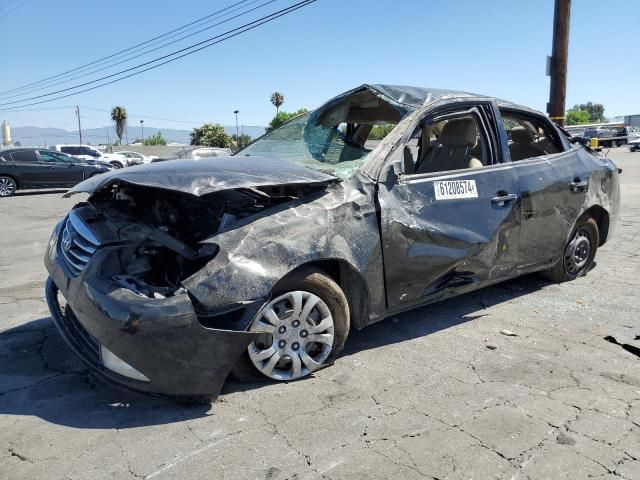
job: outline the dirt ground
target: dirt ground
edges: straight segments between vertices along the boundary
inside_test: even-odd
[[[214,405],[191,407],[121,392],[94,380],[56,333],[43,300],[44,269],[42,258],[53,224],[78,200],[61,198],[61,192],[23,193],[0,201],[0,472],[5,479],[42,478],[185,478],[274,479],[297,478],[387,478],[640,479],[640,358],[604,338],[615,332],[640,336],[640,258],[637,244],[640,233],[640,155],[619,147],[609,154],[623,170],[623,208],[614,237],[598,252],[596,267],[583,279],[560,285],[547,284],[537,276],[529,276],[386,320],[350,336],[344,354],[333,367],[318,372],[313,378],[287,384],[229,384]],[[518,336],[503,335],[505,328]]]

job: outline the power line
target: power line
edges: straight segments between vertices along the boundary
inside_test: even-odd
[[[42,83],[48,80],[55,79],[67,74],[95,64],[114,57],[133,49],[169,35],[190,26],[230,9],[234,7],[247,2],[249,0],[242,0],[231,5],[199,19],[148,40],[119,51],[115,53],[83,65],[44,79],[8,90],[0,92],[0,94],[10,93],[28,87]]]
[[[301,8],[318,0],[304,0],[298,3],[223,33],[155,59],[121,71],[90,81],[70,87],[45,94],[4,103],[0,103],[0,106],[11,105],[50,96],[79,88],[105,80],[132,71],[168,58],[189,50],[193,50],[177,57],[140,71],[106,83],[94,87],[70,94],[43,101],[20,106],[21,107],[29,106],[44,103],[73,95],[111,84],[161,66],[199,51],[262,25]],[[193,49],[201,45],[205,45],[194,50]]]
[[[0,20],[2,20],[7,17],[16,10],[25,4],[28,0],[22,0],[22,1],[9,10],[1,16],[0,15]]]
[[[0,13],[2,13],[2,10],[7,10],[11,8],[12,6],[12,2],[15,6],[15,3],[19,2],[21,0],[8,0],[7,2],[2,5],[0,5]]]
[[[128,117],[170,122],[183,124],[194,125],[202,124],[206,122],[205,120],[180,120],[158,117],[141,113],[135,113],[127,111]],[[7,109],[2,111],[11,112],[35,112],[61,110],[75,110],[76,106],[71,105],[65,106],[17,109]],[[79,106],[84,110],[88,110],[110,114],[110,110],[96,108],[83,105]],[[83,114],[82,119],[89,119],[97,121],[104,121],[101,118],[88,116]]]
[[[253,8],[244,11],[238,14],[209,26],[161,45],[154,48],[145,50],[135,55],[127,57],[119,61],[111,60],[104,66],[100,68],[96,68],[84,73],[61,80],[65,77],[69,77],[69,75],[60,74],[61,81],[53,83],[50,80],[41,82],[42,86],[33,86],[36,88],[22,88],[20,93],[15,93],[13,90],[6,93],[0,93],[0,98],[9,99],[19,97],[31,93],[44,90],[76,80],[114,67],[128,62],[186,39],[194,36],[228,22],[259,9],[269,4],[273,3],[278,0],[269,0]],[[230,11],[223,15],[215,17],[206,22],[207,23],[217,18],[223,17],[238,10],[259,2],[261,0],[254,0],[246,5]],[[79,72],[87,69],[81,67],[76,71]],[[132,49],[131,53],[138,51],[141,49]],[[177,35],[173,35],[168,38],[173,38]],[[151,45],[159,43],[154,41]],[[11,95],[7,94],[14,93]]]
[[[44,107],[33,109],[23,109],[17,108],[3,109],[3,111],[10,112],[36,112],[45,111],[56,110],[71,109],[76,107],[74,106],[57,106],[53,107]]]
[[[195,121],[179,120],[163,118],[137,113],[133,113],[126,111],[129,117],[146,119],[154,120],[171,122],[176,123],[188,124],[192,125],[206,123],[202,120]],[[106,113],[110,113],[108,110],[93,108],[94,107],[80,106],[84,109],[100,112]]]
[[[16,101],[0,103],[0,106],[10,105],[46,97],[92,84],[132,71],[168,58],[169,59],[156,65],[152,65],[144,69],[79,91],[40,101],[26,104],[15,107],[20,108],[46,103],[100,88],[140,74],[167,64],[205,49],[263,25],[311,4],[318,0],[304,0],[295,4],[249,23],[189,46],[158,58],[107,76],[88,82],[49,93]],[[8,110],[8,108],[0,108],[0,111]],[[170,58],[180,53],[182,54],[174,58]]]

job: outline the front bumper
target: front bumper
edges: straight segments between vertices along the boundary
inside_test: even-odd
[[[82,272],[75,276],[67,271],[60,262],[60,238],[61,223],[53,233],[45,259],[45,265],[50,275],[46,287],[46,297],[52,318],[65,341],[99,377],[132,390],[177,398],[215,398],[219,393],[232,367],[257,335],[248,332],[208,328],[200,324],[188,295],[184,294],[160,299],[144,297],[124,288],[100,274],[100,266],[118,247],[102,247],[97,250]],[[101,344],[149,379],[149,382],[137,380],[115,373],[104,366],[100,354]],[[257,303],[245,308],[243,317],[252,317],[262,305]],[[59,304],[58,293],[68,301],[64,313]]]

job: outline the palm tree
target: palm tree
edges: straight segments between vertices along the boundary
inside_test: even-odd
[[[122,145],[122,138],[126,127],[127,119],[127,113],[125,107],[117,106],[112,108],[111,114],[111,118],[115,124],[116,133],[119,139],[119,144]]]
[[[275,91],[271,96],[271,102],[276,108],[276,116],[279,112],[279,108],[284,102],[284,96],[282,93]]]

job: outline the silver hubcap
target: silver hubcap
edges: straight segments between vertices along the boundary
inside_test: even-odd
[[[15,189],[15,185],[13,181],[11,179],[7,178],[0,178],[0,196],[8,196],[14,193]]]
[[[568,273],[574,275],[578,273],[585,267],[590,255],[590,238],[584,230],[580,229],[576,233],[565,249],[565,268]]]
[[[324,301],[314,294],[303,291],[291,291],[274,299],[259,312],[250,328],[250,332],[257,332],[262,334],[258,339],[250,344],[248,348],[249,357],[255,367],[266,376],[279,380],[291,380],[303,377],[320,368],[330,355],[334,338],[334,326],[332,314]]]

